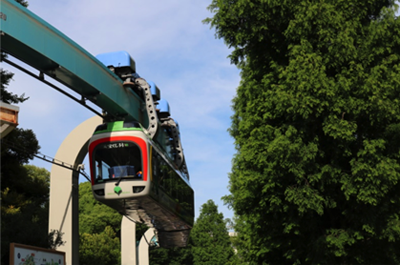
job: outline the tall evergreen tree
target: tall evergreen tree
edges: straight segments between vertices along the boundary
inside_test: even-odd
[[[218,208],[212,200],[208,200],[205,204],[202,205],[200,214],[195,223],[190,235],[193,244],[192,248],[193,264],[198,265],[205,264],[223,265],[232,263],[234,258],[234,253],[229,236],[223,214],[218,212]]]
[[[395,16],[396,2],[392,0],[304,0],[300,1],[256,0],[213,0],[209,8],[214,13],[213,17],[205,20],[216,30],[216,36],[223,39],[233,50],[230,56],[232,62],[240,67],[242,80],[233,103],[234,112],[230,133],[234,138],[237,151],[230,176],[230,194],[225,199],[233,208],[238,218],[238,230],[241,241],[240,254],[248,261],[257,264],[291,264],[310,263],[346,264],[363,263],[400,264],[400,58],[400,19]]]

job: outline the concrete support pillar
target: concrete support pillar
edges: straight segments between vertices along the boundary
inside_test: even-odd
[[[155,229],[153,228],[149,228],[141,238],[138,250],[139,261],[139,265],[149,265],[149,244],[150,244],[152,239],[155,234]]]
[[[52,230],[59,230],[63,235],[63,240],[67,243],[56,250],[66,252],[66,265],[75,265],[79,264],[79,218],[78,214],[79,200],[79,173],[73,171],[53,164],[51,171],[50,180],[50,194],[49,217],[49,232]],[[102,118],[95,116],[82,123],[69,134],[58,149],[55,159],[73,165],[73,169],[78,169],[78,165],[82,163],[88,151],[88,142],[93,133],[96,126],[102,123]]]
[[[128,219],[127,217],[123,216],[121,223],[121,265],[137,265],[136,240],[136,223]]]

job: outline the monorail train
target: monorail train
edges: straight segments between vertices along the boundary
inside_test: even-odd
[[[144,105],[147,115],[142,112],[146,129],[138,121],[110,121],[98,126],[89,142],[89,153],[92,188],[95,199],[115,209],[135,222],[144,223],[156,229],[159,246],[163,247],[186,246],[190,230],[194,221],[194,193],[189,182],[189,176],[180,141],[180,135],[177,123],[171,118],[168,103],[160,97],[160,91],[154,83],[143,79],[136,72],[136,63],[126,51],[99,54],[96,58],[118,77],[123,83],[123,89],[129,89],[143,100],[143,106],[131,106],[141,109]]]
[[[163,247],[186,246],[190,230],[194,221],[194,192],[184,172],[178,169],[176,165],[157,142],[149,138],[144,128],[137,122],[116,121],[102,124],[97,127],[89,143],[89,155],[93,195],[99,201],[113,208],[137,222],[146,224],[157,229],[159,245]]]

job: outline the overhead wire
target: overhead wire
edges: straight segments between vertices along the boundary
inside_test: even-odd
[[[76,169],[70,164],[57,159],[50,157],[52,156],[45,155],[39,152],[35,153],[37,154],[33,154],[34,157],[59,166],[79,173],[84,177],[90,182],[90,179],[87,174],[82,167],[79,167],[79,169]],[[32,150],[28,150],[27,148],[20,146],[19,146],[13,142],[11,142],[6,139],[1,139],[1,143],[18,150],[19,151],[25,153],[32,153]]]

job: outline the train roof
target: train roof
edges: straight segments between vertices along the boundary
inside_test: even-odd
[[[129,121],[131,122],[123,121],[116,121],[114,122],[108,122],[100,125],[96,127],[94,134],[106,133],[107,132],[126,131],[143,131],[144,129],[139,122],[135,121]]]

